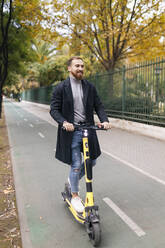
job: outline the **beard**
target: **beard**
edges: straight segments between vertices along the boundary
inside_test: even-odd
[[[78,72],[71,71],[71,74],[78,80],[82,80],[83,76],[83,72],[78,71]]]

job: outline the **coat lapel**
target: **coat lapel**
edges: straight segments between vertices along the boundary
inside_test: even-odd
[[[65,89],[67,97],[71,104],[71,106],[74,110],[73,97],[70,81],[70,78],[68,77],[65,81]]]
[[[89,87],[86,81],[84,80],[82,80],[82,84],[83,94],[83,100],[84,108],[86,108],[88,93]]]

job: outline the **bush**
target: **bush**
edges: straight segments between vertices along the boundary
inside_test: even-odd
[[[150,98],[144,98],[132,97],[128,97],[130,98],[126,98],[124,102],[124,112],[126,112],[150,114],[152,113],[154,104],[153,103]],[[115,111],[122,111],[122,99],[121,97],[119,98],[114,98],[108,101],[108,99],[105,101],[104,102],[105,109]]]

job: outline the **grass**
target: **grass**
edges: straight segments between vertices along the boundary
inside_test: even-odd
[[[12,163],[10,153],[10,147],[8,137],[7,129],[5,120],[4,111],[2,111],[2,119],[0,119],[0,248],[22,248],[20,229],[18,216],[16,202],[14,183],[13,176],[12,167]]]

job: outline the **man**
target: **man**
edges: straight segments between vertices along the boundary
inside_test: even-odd
[[[94,126],[94,111],[96,111],[101,123],[98,124],[99,127],[103,126],[105,129],[109,129],[110,125],[102,104],[93,85],[83,78],[84,68],[84,63],[81,57],[75,56],[69,59],[68,64],[69,78],[58,84],[55,88],[52,98],[50,108],[50,113],[54,120],[58,122],[59,126],[58,127],[57,143],[56,152],[56,158],[65,163],[69,164],[71,168],[68,180],[70,184],[71,188],[72,196],[71,203],[77,212],[83,212],[84,207],[78,194],[79,188],[78,190],[79,181],[84,175],[84,169],[81,157],[82,143],[82,131],[74,131],[74,124],[87,123]],[[95,129],[89,133],[89,147],[90,157],[92,160],[92,166],[96,164],[96,159],[101,153]],[[63,126],[65,130],[62,128]]]

